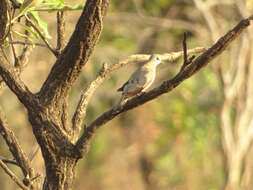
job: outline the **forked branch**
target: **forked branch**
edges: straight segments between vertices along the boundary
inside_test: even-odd
[[[81,130],[82,122],[85,119],[87,107],[90,100],[96,90],[103,82],[107,77],[110,77],[113,72],[129,64],[140,64],[148,60],[150,56],[151,55],[143,54],[135,54],[137,55],[132,55],[122,60],[115,64],[110,65],[104,64],[102,69],[100,71],[97,76],[90,84],[81,94],[81,96],[76,110],[72,119],[73,129],[75,130],[75,134],[77,134],[78,135]],[[178,52],[174,52],[170,53],[159,54],[160,59],[165,62],[173,62],[180,58],[184,54],[182,50]],[[201,47],[199,47],[192,49],[188,50],[189,55],[190,54],[197,54],[205,51],[205,48]]]
[[[21,180],[19,180],[17,176],[12,172],[2,160],[0,160],[0,167],[4,170],[6,174],[10,176],[13,181],[22,189],[25,190],[29,190],[29,188],[24,185]]]
[[[20,78],[17,73],[15,67],[9,64],[4,55],[3,52],[0,51],[0,74],[2,78],[7,85],[14,94],[15,94],[22,104],[24,104],[27,108],[32,105],[33,105],[35,99],[34,96]]]
[[[192,76],[216,57],[224,51],[226,47],[238,37],[244,29],[245,30],[250,24],[250,20],[252,20],[252,15],[250,18],[244,19],[238,23],[235,27],[222,37],[212,46],[207,50],[199,56],[189,65],[183,69],[181,69],[177,75],[173,78],[169,80],[165,81],[159,86],[141,96],[135,97],[130,100],[126,103],[124,105],[113,108],[105,112],[98,117],[92,122],[88,125],[85,131],[79,139],[76,144],[77,149],[80,153],[80,158],[83,153],[87,151],[91,139],[94,135],[96,130],[97,129],[114,118],[118,115],[141,105],[156,98],[162,94],[170,92],[185,80]]]
[[[3,113],[1,109],[0,110],[0,133],[3,138],[8,146],[9,149],[16,161],[16,163],[21,169],[25,177],[28,176],[33,177],[34,173],[34,169],[32,167],[30,162],[28,158],[25,154],[20,146],[18,141],[14,134],[9,128],[7,122]]]

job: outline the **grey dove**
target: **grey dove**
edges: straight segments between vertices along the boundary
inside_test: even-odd
[[[154,54],[152,55],[151,55],[148,61],[147,61],[141,66],[130,76],[129,80],[120,87],[117,91],[118,91],[122,92],[122,96],[120,101],[120,105],[121,104],[125,102],[131,97],[141,94],[144,92],[151,86],[155,79],[156,75],[156,70],[157,66],[161,63],[161,60],[158,55]]]

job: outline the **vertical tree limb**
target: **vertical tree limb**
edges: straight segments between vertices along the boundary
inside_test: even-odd
[[[71,87],[76,80],[80,73],[82,68],[86,63],[92,52],[96,44],[102,30],[102,21],[108,6],[110,0],[87,0],[85,7],[78,21],[76,28],[63,52],[54,65],[48,77],[42,87],[40,93],[40,97],[45,104],[50,104],[54,102],[54,108],[61,107],[61,98],[67,95]]]
[[[56,49],[58,53],[56,54],[60,55],[65,45],[65,20],[64,15],[65,15],[64,11],[57,11],[57,45]]]

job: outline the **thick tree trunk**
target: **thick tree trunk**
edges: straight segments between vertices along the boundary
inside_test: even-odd
[[[46,170],[46,174],[43,186],[43,190],[71,190],[75,176],[75,167],[77,162],[80,157],[75,154],[75,150],[74,146],[68,138],[62,131],[63,130],[62,123],[57,117],[53,117],[54,113],[49,113],[43,110],[37,110],[36,111],[29,110],[29,118],[31,125],[32,123],[33,132],[40,146],[45,165]]]
[[[228,179],[227,184],[225,189],[228,190],[236,190],[240,189],[240,184],[242,171],[243,159],[242,155],[240,155],[236,152],[235,151],[233,155],[229,155],[231,156],[228,168]]]
[[[71,190],[73,185],[73,183],[75,176],[75,168],[77,160],[76,160],[72,158],[59,158],[54,161],[50,162],[51,161],[45,161],[46,169],[46,176],[43,187],[43,190]]]

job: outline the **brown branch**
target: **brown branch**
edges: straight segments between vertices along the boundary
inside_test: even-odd
[[[192,63],[192,62],[195,57],[195,55],[194,55],[189,58],[188,57],[187,42],[186,43],[187,39],[187,33],[184,33],[182,44],[183,52],[183,60],[184,58],[183,65],[181,67],[180,71],[181,69],[181,71],[185,69],[188,65]]]
[[[56,50],[58,54],[59,56],[61,52],[65,45],[65,26],[64,11],[58,11],[57,14],[57,46]]]
[[[184,34],[182,44],[184,54],[183,59],[184,57],[184,61],[183,65],[187,65],[188,58],[187,49],[187,41],[186,43],[187,38],[187,34],[185,32]]]
[[[13,44],[10,44],[12,52],[14,58],[15,64],[18,62],[18,58],[17,55],[16,50]],[[13,41],[12,34],[10,31],[9,36],[10,40]]]
[[[29,53],[30,55],[32,48],[33,50],[33,46],[30,46],[25,43],[28,42],[28,35],[25,42],[23,42],[24,47],[23,47],[21,52],[19,56],[16,53],[14,46],[12,45],[16,44],[11,42],[13,41],[12,36],[10,32],[10,37],[8,43],[10,43],[12,48],[14,58],[14,65],[13,69],[17,76],[20,76],[20,74],[23,68],[27,65],[28,61]],[[3,49],[2,48],[3,55],[5,59],[8,63],[10,65],[12,64],[9,62],[7,57]],[[4,85],[5,85],[3,80],[1,78],[0,83],[0,91]],[[27,31],[26,30],[26,34],[29,35]],[[28,24],[26,21],[26,25]]]
[[[15,165],[19,167],[18,163],[14,160],[5,158],[5,157],[0,156],[0,160],[7,164],[11,164]]]
[[[0,50],[0,74],[4,81],[10,89],[11,91],[15,93],[15,94],[22,104],[24,104],[27,108],[31,106],[34,102],[35,98],[28,88],[19,77],[14,67],[8,63],[4,56],[2,52]]]
[[[73,117],[72,120],[73,128],[75,132],[77,136],[81,130],[82,122],[86,116],[86,112],[88,104],[91,98],[98,87],[103,83],[104,79],[105,79],[110,76],[113,72],[129,64],[140,64],[148,60],[150,56],[151,55],[143,54],[137,54],[135,55],[129,56],[129,57],[115,64],[109,66],[106,64],[103,65],[103,67],[96,78],[89,85],[81,94],[81,96],[77,107]],[[161,54],[159,54],[160,59],[164,62],[173,62],[182,57],[183,53],[183,51],[178,51],[180,52],[176,52]],[[195,54],[200,53],[205,51],[205,48],[201,47],[198,47],[193,49],[188,50],[189,55],[190,54]]]
[[[14,9],[16,9],[20,8],[21,5],[22,4],[15,0],[10,0],[10,2],[11,2]]]
[[[7,166],[1,159],[0,161],[0,167],[4,170],[6,174],[10,176],[13,181],[22,189],[25,190],[29,190],[29,188],[24,185],[18,178]]]
[[[20,71],[28,64],[30,52],[31,54],[33,47],[34,46],[24,45],[21,53],[18,57],[18,59],[15,65],[16,68],[20,69]]]
[[[22,69],[27,65],[29,60],[29,56],[31,53],[34,46],[30,46],[26,44],[24,44],[24,45],[20,54],[18,57],[18,59],[15,65],[15,67],[19,69],[20,73]],[[29,37],[31,37],[31,33],[26,30],[25,31],[25,36],[26,34],[25,43],[30,42],[29,41]],[[29,23],[26,19],[25,25],[28,27],[31,25]],[[12,39],[11,41],[13,41]],[[13,47],[13,44],[12,45]]]
[[[89,142],[94,135],[96,130],[106,123],[113,119],[118,115],[141,105],[156,98],[162,94],[170,92],[185,80],[192,76],[216,57],[224,51],[226,47],[238,37],[242,31],[246,29],[250,24],[251,18],[245,19],[240,22],[231,30],[227,34],[222,37],[211,47],[199,56],[187,67],[183,70],[180,70],[176,76],[170,80],[165,81],[158,87],[148,92],[141,96],[135,97],[130,100],[123,105],[109,110],[105,112],[98,117],[92,122],[88,125],[85,131],[79,139],[76,144],[77,149],[80,153],[79,157],[82,157],[83,153],[87,151],[89,146]]]
[[[80,73],[82,68],[88,60],[96,44],[102,30],[102,20],[104,16],[108,6],[110,0],[87,0],[85,7],[81,15],[74,31],[67,45],[57,60],[53,67],[40,92],[40,97],[45,104],[50,104],[54,102],[54,106],[61,107],[62,101],[60,104],[61,98],[59,97],[66,97],[71,87],[76,80]]]
[[[19,144],[19,143],[14,134],[8,127],[8,125],[4,115],[1,109],[0,110],[0,133],[4,139],[9,149],[16,161],[18,165],[21,169],[24,175],[24,176],[28,176],[33,177],[34,175],[34,171],[28,158],[23,151]]]
[[[39,43],[34,43],[26,41],[25,42],[21,41],[9,41],[8,43],[16,45],[21,45],[26,46],[27,45],[32,46],[47,47],[45,44]]]

